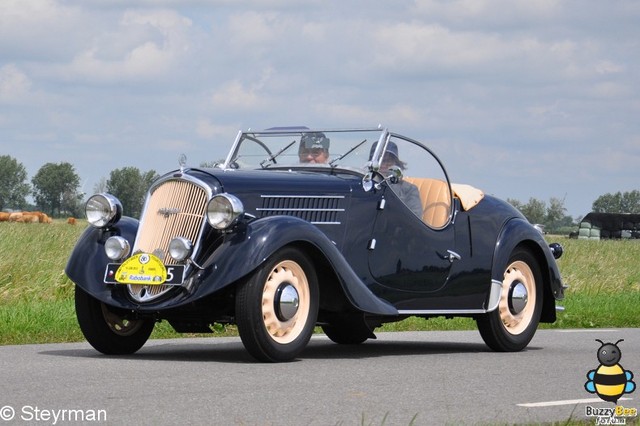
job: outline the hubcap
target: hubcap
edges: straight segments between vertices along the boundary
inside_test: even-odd
[[[275,306],[277,310],[276,314],[281,321],[287,321],[294,317],[298,310],[299,304],[299,296],[297,291],[294,286],[289,283],[285,283],[279,287],[276,294],[275,302]]]
[[[527,304],[528,300],[528,294],[526,286],[520,282],[514,282],[510,289],[509,300],[509,308],[512,314],[516,315],[523,311]]]

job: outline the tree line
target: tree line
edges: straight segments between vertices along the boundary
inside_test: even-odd
[[[82,216],[84,212],[85,194],[79,191],[80,179],[72,164],[65,162],[44,164],[28,184],[26,168],[12,156],[4,155],[0,157],[0,211],[13,210],[37,210],[45,212],[51,217]],[[125,216],[139,217],[143,207],[145,195],[152,182],[159,176],[154,170],[143,172],[134,167],[124,167],[110,172],[109,178],[104,178],[94,187],[95,192],[109,192],[122,201]],[[569,233],[581,218],[573,218],[567,215],[563,199],[553,197],[547,202],[533,198],[526,203],[513,199],[506,200],[517,208],[531,223],[544,225],[547,231],[552,232]],[[640,213],[640,191],[635,190],[627,192],[606,193],[597,198],[592,205],[592,211],[608,213]],[[36,204],[31,206],[26,199],[31,195]]]
[[[11,156],[3,155],[0,159],[0,211],[9,211],[38,210],[46,213],[51,217],[80,217],[84,215],[85,194],[80,191],[80,179],[72,164],[65,162],[44,164],[38,171],[29,183],[24,165]],[[146,192],[151,184],[159,175],[153,170],[142,172],[136,167],[125,167],[111,171],[108,179],[103,179],[95,188],[96,192],[108,192],[116,196],[122,202],[125,215],[136,217],[140,215],[143,205]],[[34,204],[27,202],[29,196],[33,196]]]

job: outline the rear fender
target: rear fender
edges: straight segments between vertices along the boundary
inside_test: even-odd
[[[543,279],[543,302],[541,322],[554,322],[556,318],[555,301],[563,299],[564,295],[564,289],[559,270],[547,243],[539,231],[534,228],[524,219],[515,218],[508,221],[502,229],[498,238],[494,255],[492,269],[492,280],[501,282],[510,257],[515,248],[520,245],[527,247],[537,259]]]

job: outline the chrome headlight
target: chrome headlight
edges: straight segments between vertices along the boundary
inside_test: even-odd
[[[191,255],[193,250],[193,246],[191,242],[187,239],[182,237],[176,237],[170,242],[169,247],[169,253],[172,258],[178,261],[182,261],[186,259]]]
[[[236,197],[227,193],[214,196],[209,202],[207,208],[207,219],[210,225],[215,228],[220,230],[228,228],[235,223],[239,216],[241,216],[244,212],[244,208],[240,200]]]
[[[100,228],[112,225],[119,221],[122,215],[122,210],[123,210],[121,202],[115,196],[105,193],[101,193],[91,196],[88,200],[85,207],[86,216],[89,223],[94,226]]]
[[[118,261],[126,257],[130,252],[130,245],[128,241],[124,238],[120,236],[112,236],[106,240],[104,247],[107,257],[112,260]]]

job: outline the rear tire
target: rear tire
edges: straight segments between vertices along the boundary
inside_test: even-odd
[[[125,355],[134,353],[146,343],[155,325],[154,321],[150,319],[140,319],[132,320],[126,318],[111,308],[91,296],[77,285],[75,291],[75,306],[78,323],[83,334],[92,347],[105,355]]]
[[[280,362],[292,360],[298,356],[306,346],[313,332],[318,312],[318,286],[316,273],[312,263],[302,251],[290,247],[281,250],[273,255],[244,282],[239,285],[236,294],[236,321],[241,339],[248,352],[258,360],[266,362]]]
[[[541,316],[543,291],[542,287],[543,281],[539,266],[534,256],[527,250],[523,248],[516,248],[512,254],[505,269],[500,300],[497,309],[489,313],[479,316],[476,320],[479,331],[486,344],[493,350],[504,352],[520,351],[528,345],[535,333]]]

